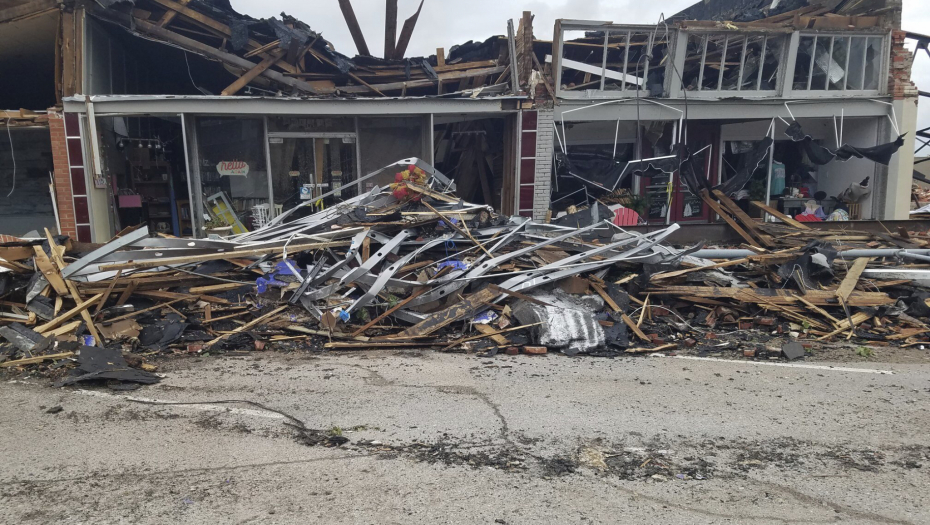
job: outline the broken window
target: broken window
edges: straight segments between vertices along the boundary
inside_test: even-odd
[[[799,41],[794,72],[793,90],[822,91],[878,91],[882,61],[883,37],[827,35],[802,36]]]
[[[778,74],[782,53],[784,36],[774,35],[725,33],[689,34],[682,76],[682,88],[687,91],[773,91],[777,89]]]
[[[598,25],[589,30],[582,28],[563,29],[560,64],[560,94],[589,91],[632,92],[638,89],[652,96],[659,96],[664,93],[665,73],[668,51],[668,37],[665,31],[657,32],[654,27],[628,26],[610,26]]]

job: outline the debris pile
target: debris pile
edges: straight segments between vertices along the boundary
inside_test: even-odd
[[[930,292],[929,237],[903,231],[885,234],[813,229],[759,203],[755,204],[784,222],[756,222],[720,192],[702,195],[747,241],[741,249],[673,248],[663,243],[678,225],[647,233],[629,232],[604,219],[600,203],[548,223],[496,214],[491,207],[468,203],[455,196],[455,183],[420,159],[406,159],[380,170],[424,173],[423,178],[402,179],[319,210],[312,200],[276,217],[260,229],[224,239],[193,240],[150,235],[145,227],[124,231],[106,244],[88,246],[46,233],[46,239],[0,244],[0,324],[0,367],[42,370],[65,384],[96,378],[143,383],[158,380],[148,359],[160,355],[304,348],[342,350],[421,348],[497,353],[610,355],[664,351],[714,351],[724,347],[748,357],[801,357],[816,342],[844,338],[871,345],[917,345],[929,340]]]

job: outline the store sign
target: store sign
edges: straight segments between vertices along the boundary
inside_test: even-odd
[[[243,161],[223,161],[218,163],[216,169],[219,174],[223,176],[247,176],[249,172],[249,167],[247,163]]]

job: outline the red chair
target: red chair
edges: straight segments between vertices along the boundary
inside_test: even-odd
[[[641,224],[642,220],[638,213],[631,209],[623,207],[621,207],[614,211],[616,212],[612,223],[618,226],[636,226]]]

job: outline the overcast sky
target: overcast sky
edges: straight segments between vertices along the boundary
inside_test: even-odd
[[[435,53],[437,46],[446,48],[472,40],[484,40],[494,34],[506,34],[506,19],[518,20],[526,9],[535,14],[534,31],[537,38],[550,40],[555,18],[566,18],[649,24],[656,23],[662,13],[669,17],[692,4],[695,0],[426,0],[408,49],[408,56],[427,56]],[[338,51],[351,56],[356,54],[356,50],[336,0],[231,0],[233,7],[240,12],[258,18],[277,16],[283,11],[305,22],[332,42]],[[383,54],[385,1],[381,0],[353,0],[353,6],[371,52],[376,55]],[[904,0],[904,29],[930,34],[930,11],[927,7],[928,0]],[[921,90],[930,91],[930,57],[922,50],[915,60],[913,77]],[[398,33],[405,19],[415,12],[420,0],[399,0]],[[930,100],[924,100],[920,109],[918,128],[930,127]]]

